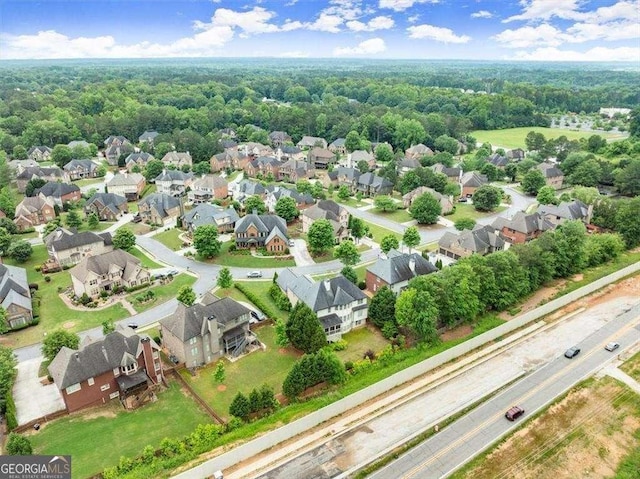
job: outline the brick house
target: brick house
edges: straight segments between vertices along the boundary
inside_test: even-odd
[[[80,188],[74,184],[70,184],[54,182],[48,182],[43,186],[34,190],[34,195],[42,195],[51,200],[57,205],[62,208],[63,205],[71,201],[79,201],[82,196]]]
[[[464,230],[458,233],[446,232],[438,242],[438,253],[456,260],[462,258],[475,254],[484,255],[503,250],[505,246],[505,242],[494,229],[493,227],[488,225],[484,226],[477,225],[471,230]]]
[[[228,188],[228,180],[217,175],[208,174],[194,180],[191,186],[191,190],[187,194],[187,199],[195,204],[205,203],[215,199],[223,200],[229,195]]]
[[[6,313],[5,321],[8,328],[11,329],[17,328],[33,322],[33,315],[30,290],[26,271],[26,269],[8,265],[0,264],[0,299],[1,305]]]
[[[165,154],[161,161],[166,165],[173,165],[180,170],[185,165],[191,168],[192,164],[192,158],[189,152],[182,152],[172,151]]]
[[[554,225],[557,226],[567,221],[576,220],[582,221],[586,225],[591,223],[593,212],[593,205],[587,205],[579,200],[575,200],[571,202],[562,202],[558,205],[541,205],[538,207],[537,212]]]
[[[540,170],[545,178],[545,182],[547,186],[550,186],[557,190],[562,188],[564,179],[564,175],[562,171],[554,165],[550,163],[543,162],[536,166],[538,170]]]
[[[226,169],[239,170],[243,170],[251,158],[242,152],[234,148],[230,148],[221,153],[214,155],[210,158],[210,166],[211,172],[216,173]]]
[[[492,226],[508,242],[514,244],[523,244],[540,236],[543,232],[554,229],[555,225],[537,212],[529,214],[520,211],[515,214],[512,219],[508,219],[499,217],[493,222]]]
[[[89,159],[74,159],[64,165],[63,170],[67,172],[71,181],[88,178],[96,178],[97,176],[99,165]]]
[[[153,155],[145,152],[140,152],[138,153],[132,153],[127,156],[125,160],[125,167],[130,173],[136,165],[142,170],[147,166],[148,162],[155,159]]]
[[[85,203],[84,210],[87,216],[93,213],[97,215],[100,221],[116,221],[124,214],[128,213],[128,206],[127,199],[123,196],[112,193],[96,193]]]
[[[20,170],[19,171],[16,176],[16,184],[17,188],[20,193],[25,193],[27,183],[34,178],[39,178],[47,182],[59,182],[66,183],[70,182],[70,178],[67,172],[57,167],[44,167],[37,166],[33,167],[26,167]]]
[[[349,214],[346,208],[331,200],[320,200],[317,204],[310,207],[303,211],[301,216],[302,220],[302,227],[303,233],[307,234],[314,221],[321,219],[327,219],[332,225],[336,242],[340,242],[349,236],[348,224],[349,222]]]
[[[236,247],[240,249],[255,248],[260,248],[264,247],[268,252],[275,253],[284,253],[288,248],[288,240],[286,222],[284,219],[276,215],[268,215],[248,214],[237,222],[234,232],[235,236]]]
[[[356,187],[357,191],[368,197],[379,195],[387,195],[391,194],[393,187],[393,183],[383,177],[378,176],[370,172],[362,174],[358,177]]]
[[[115,174],[113,178],[106,184],[109,193],[113,193],[125,197],[129,201],[135,201],[139,199],[146,185],[145,177],[139,173],[125,173],[123,174]]]
[[[294,183],[302,179],[308,179],[315,176],[315,168],[306,161],[293,159],[290,159],[280,165],[278,180],[288,182]]]
[[[417,276],[426,275],[436,272],[437,268],[430,262],[424,258],[420,253],[404,254],[392,248],[385,257],[379,257],[377,261],[366,269],[366,274],[365,281],[367,290],[373,293],[384,286],[388,286],[393,292],[397,294],[406,287],[409,281]]]
[[[191,187],[194,181],[194,177],[193,173],[185,173],[180,170],[162,170],[164,171],[153,180],[156,185],[156,193],[165,194],[172,196],[181,196],[186,193],[186,190]]]
[[[151,224],[163,225],[167,222],[180,216],[181,212],[181,204],[180,199],[163,193],[154,193],[144,198],[138,202],[138,213],[144,222]]]
[[[96,233],[88,231],[84,232],[72,232],[66,229],[59,227],[47,235],[44,240],[50,259],[54,262],[61,266],[71,266],[80,262],[84,257],[88,256],[99,255],[113,250],[113,246],[111,234],[107,232],[103,233]]]
[[[327,170],[330,164],[334,164],[337,160],[336,154],[326,149],[327,148],[314,147],[309,151],[308,156],[308,162],[316,169],[320,169]]]
[[[118,398],[126,408],[135,408],[149,398],[156,386],[164,382],[162,363],[159,353],[160,348],[149,336],[122,329],[108,334],[100,341],[83,341],[78,351],[63,347],[48,367],[49,373],[61,393],[68,412],[72,412],[88,407],[104,404]]]
[[[31,197],[26,197],[16,206],[14,223],[17,225],[19,231],[24,231],[35,226],[45,224],[55,219],[56,215],[55,210],[55,206],[54,201],[42,195]]]
[[[461,197],[472,197],[476,190],[480,187],[488,184],[488,180],[486,176],[473,171],[471,172],[464,173],[460,179],[461,193]]]

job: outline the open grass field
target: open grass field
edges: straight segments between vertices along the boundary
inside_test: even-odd
[[[183,248],[182,241],[178,236],[183,232],[177,228],[173,228],[168,230],[154,235],[153,238],[169,248],[170,249],[175,251]]]
[[[138,313],[145,311],[171,299],[176,296],[179,289],[183,286],[191,286],[196,280],[196,278],[188,274],[183,273],[178,275],[170,282],[163,285],[153,286],[136,291],[128,295],[127,299]],[[156,295],[154,300],[142,303],[138,302],[135,298],[149,290],[153,291]]]
[[[538,133],[542,133],[546,139],[556,138],[564,135],[570,140],[578,140],[581,138],[587,138],[596,134],[606,139],[625,138],[622,134],[614,132],[607,132],[601,131],[595,132],[543,127],[522,127],[499,130],[477,130],[470,133],[479,143],[489,142],[493,147],[516,148],[525,148],[525,139],[527,134],[531,131]]]
[[[158,401],[144,406],[134,411],[125,411],[117,400],[109,404],[61,418],[46,424],[37,432],[33,432],[29,437],[32,442],[35,454],[44,454],[48,455],[69,454],[73,456],[72,478],[81,479],[94,476],[107,467],[116,465],[121,456],[136,456],[146,445],[159,446],[162,438],[181,438],[191,433],[198,424],[211,422],[210,418],[198,407],[194,401],[183,393],[174,379],[167,390],[158,394]]]
[[[385,219],[399,223],[403,223],[408,222],[414,220],[410,215],[406,209],[399,209],[395,211],[391,212],[383,212],[378,210],[374,208],[368,211]]]
[[[253,388],[259,387],[265,383],[272,387],[277,394],[281,392],[282,383],[291,368],[300,355],[291,348],[279,349],[275,342],[275,331],[273,326],[267,325],[256,330],[256,334],[262,343],[266,345],[266,350],[255,351],[234,362],[224,360],[225,374],[225,380],[220,384],[214,380],[215,362],[204,368],[197,370],[195,378],[191,376],[188,371],[181,371],[181,375],[194,389],[224,420],[230,417],[228,409],[235,395],[239,392],[248,395]]]
[[[458,479],[485,479],[501,477],[536,478],[547,479],[562,477],[596,478],[615,477],[621,479],[637,478],[640,444],[640,397],[626,386],[608,377],[597,380],[587,380],[573,389],[564,397],[557,401],[502,442],[474,460],[451,477]],[[630,455],[634,460],[621,466]],[[627,473],[622,475],[622,469],[626,469]]]
[[[205,261],[205,262],[217,264],[222,266],[233,267],[241,267],[252,268],[258,270],[262,268],[275,268],[282,267],[282,268],[295,266],[295,260],[292,258],[278,258],[264,257],[264,258],[252,256],[247,250],[247,254],[235,254],[229,252],[229,248],[234,242],[223,242],[219,255],[214,258]]]

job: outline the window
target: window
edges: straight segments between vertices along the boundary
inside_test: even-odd
[[[120,369],[117,367],[113,369],[113,371],[114,377],[118,377],[120,374]]]
[[[71,394],[80,390],[81,388],[81,387],[80,383],[76,383],[66,388],[66,390],[67,394]]]
[[[111,393],[109,396],[110,399],[114,399],[119,397],[119,392],[116,391],[116,392]]]
[[[106,390],[110,389],[110,384],[107,383],[107,384],[102,385],[100,388],[100,390],[104,392],[104,391],[108,391]]]
[[[93,386],[95,382],[93,377],[92,377],[87,380],[89,386]]]
[[[97,285],[97,281],[95,278],[93,281],[92,279],[89,283],[89,285],[91,285],[92,286]]]
[[[192,356],[196,356],[198,352],[198,348],[196,347],[191,349],[191,354]]]
[[[194,337],[190,339],[189,342],[190,345],[196,344],[197,340],[197,339],[198,338]]]
[[[159,353],[156,351],[153,352],[153,357],[154,359],[158,359],[159,357]]]

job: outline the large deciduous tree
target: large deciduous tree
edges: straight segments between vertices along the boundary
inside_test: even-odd
[[[53,149],[51,155],[51,159],[58,167],[63,168],[67,163],[71,161],[72,157],[72,153],[71,149],[67,146],[62,144],[57,144]]]
[[[433,342],[437,340],[437,329],[438,309],[435,301],[429,292],[410,288],[403,291],[397,298],[395,309],[395,315],[396,321],[399,327],[409,331],[418,339],[422,341]]]
[[[369,306],[369,318],[377,327],[382,328],[387,321],[394,321],[395,315],[395,311],[396,297],[392,290],[387,286],[382,286],[374,295]]]
[[[397,209],[397,205],[395,201],[389,196],[385,195],[379,195],[374,198],[374,205],[376,209],[383,211],[394,211]]]
[[[614,222],[616,231],[618,231],[622,236],[628,249],[633,248],[640,244],[640,214],[638,213],[640,210],[640,196],[633,199],[623,201],[618,207]]]
[[[417,228],[415,226],[411,226],[406,229],[403,235],[402,241],[409,249],[411,252],[411,249],[419,245],[420,241],[420,235]]]
[[[521,184],[522,188],[527,194],[532,195],[537,195],[538,191],[546,184],[545,179],[543,174],[540,170],[536,169],[532,169],[525,174],[522,180]]]
[[[50,333],[44,338],[41,349],[44,356],[47,360],[52,361],[61,349],[64,347],[74,350],[78,349],[80,338],[77,334],[66,330],[59,329]]]
[[[184,285],[178,290],[176,298],[178,301],[188,307],[193,305],[196,299],[196,295],[192,287],[187,285]]]
[[[383,237],[380,243],[380,247],[382,251],[386,254],[392,249],[399,249],[399,240],[394,234],[390,234]]]
[[[286,332],[290,342],[294,347],[307,353],[312,353],[317,351],[326,345],[326,337],[316,314],[303,302],[299,301],[292,310],[286,325]]]
[[[550,186],[543,186],[539,191],[536,198],[539,203],[543,205],[558,204],[558,200],[555,193],[555,189]]]
[[[488,185],[483,185],[476,190],[473,195],[473,200],[474,208],[479,211],[493,211],[500,205],[502,198],[502,191],[496,187]]]
[[[288,223],[292,221],[300,215],[296,202],[292,197],[286,196],[278,199],[275,206],[275,213],[279,216],[283,218]]]
[[[334,249],[334,257],[338,259],[346,266],[351,266],[357,264],[360,260],[360,254],[357,249],[356,245],[351,241],[344,241]]]
[[[211,258],[219,254],[221,247],[221,243],[218,239],[218,231],[216,225],[202,225],[195,229],[193,236],[193,244],[199,256],[206,258]]]
[[[119,228],[114,235],[112,241],[115,248],[124,250],[126,251],[132,248],[136,243],[136,239],[135,235],[131,229],[127,228]]]
[[[320,219],[313,222],[309,229],[308,236],[307,234],[309,250],[315,254],[321,254],[332,249],[334,244],[334,234],[333,227],[329,221],[324,219]]]
[[[409,209],[409,214],[420,224],[433,224],[437,222],[438,218],[442,211],[440,203],[434,196],[429,193],[424,193],[414,200]]]
[[[229,288],[233,285],[233,278],[229,268],[223,267],[220,271],[216,282],[217,286],[224,289]]]
[[[257,195],[253,195],[246,199],[244,205],[245,211],[249,214],[262,214],[266,213],[267,209],[265,204],[261,197]]]
[[[26,262],[31,256],[33,252],[33,249],[30,243],[25,240],[20,240],[13,242],[9,248],[8,255],[9,256],[17,261],[17,262],[22,263]]]

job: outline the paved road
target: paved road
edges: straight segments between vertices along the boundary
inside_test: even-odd
[[[511,423],[504,418],[504,412],[514,404],[524,408],[527,415],[531,415],[565,392],[581,380],[591,375],[608,363],[615,359],[616,355],[604,350],[604,345],[614,338],[625,348],[640,340],[640,305],[630,311],[617,317],[601,329],[578,343],[583,353],[571,360],[560,356],[550,363],[527,376],[420,445],[370,477],[377,479],[441,478],[447,477],[490,445],[517,427],[519,422]]]

